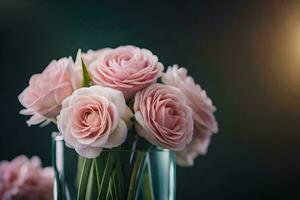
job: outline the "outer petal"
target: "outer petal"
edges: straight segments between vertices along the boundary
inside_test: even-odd
[[[126,103],[123,95],[121,91],[115,90],[111,88],[106,87],[105,90],[109,96],[111,101],[115,104],[119,111],[120,116],[123,116],[125,114],[126,110]]]
[[[143,137],[147,140],[152,144],[156,145],[157,143],[157,142],[153,136],[152,138],[152,134],[151,131],[146,125],[140,112],[139,111],[135,113],[135,118],[137,122],[136,124],[135,122],[135,129],[138,134]]]
[[[41,115],[37,113],[35,114],[28,120],[25,122],[29,125],[28,126],[39,124],[47,120],[47,118],[46,118]]]
[[[93,62],[94,62],[106,51],[110,49],[111,48],[105,48],[103,49],[93,50],[89,50],[85,53],[82,54],[83,59],[86,65],[88,66]]]
[[[94,147],[88,147],[84,148],[75,148],[76,152],[80,155],[84,157],[92,159],[93,158],[95,158],[99,156],[102,150],[102,148],[98,147],[100,148]]]
[[[34,115],[27,123],[30,125],[45,121],[39,116],[49,119],[47,122],[51,119],[54,119],[59,113],[63,99],[72,94],[73,89],[72,89],[70,76],[68,68],[73,65],[73,60],[70,58],[62,58],[60,59],[51,61],[49,65],[46,67],[42,73],[34,75],[30,78],[29,85],[18,97],[20,102],[26,109],[21,111],[21,114],[30,115]],[[42,124],[45,125],[46,123]]]
[[[118,124],[117,127],[114,132],[111,133],[106,144],[102,147],[106,148],[110,148],[118,146],[122,144],[125,140],[127,136],[127,128],[126,123],[122,120],[120,119]]]

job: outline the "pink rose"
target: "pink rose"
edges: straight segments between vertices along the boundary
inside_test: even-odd
[[[82,53],[80,48],[77,53],[77,55],[75,60],[75,64],[70,67],[69,69],[71,76],[72,85],[74,90],[82,87],[83,85],[83,77],[82,64],[81,59],[83,60],[86,66],[88,66],[93,62],[97,60],[97,59],[101,54],[103,52],[106,50],[108,50],[108,48],[104,48],[106,49],[100,49],[95,51],[93,50],[88,50],[87,53]]]
[[[192,111],[190,107],[186,105],[184,99],[176,88],[161,84],[154,84],[136,94],[134,105],[135,117],[137,122],[135,127],[138,134],[147,139],[151,143],[158,146],[176,151],[181,150],[191,141],[193,133],[193,126]]]
[[[214,114],[216,109],[213,105],[211,101],[204,90],[202,90],[200,86],[194,82],[193,78],[187,75],[187,70],[184,68],[180,68],[176,65],[172,66],[174,67],[169,67],[166,73],[162,77],[162,82],[168,85],[174,86],[180,90],[185,97],[185,99],[193,111],[193,117],[194,121],[195,131],[193,138],[194,141],[183,151],[177,153],[179,159],[182,159],[178,163],[182,165],[193,165],[193,159],[199,154],[205,154],[207,150],[210,140],[210,136],[218,131],[218,125],[215,119]],[[186,163],[183,163],[184,157],[186,157]]]
[[[21,110],[20,113],[26,115],[34,115],[26,122],[30,125],[38,124],[48,119],[53,119],[57,116],[60,111],[62,102],[67,96],[71,95],[73,90],[71,84],[70,75],[67,68],[74,64],[71,58],[63,58],[59,60],[53,60],[45,69],[42,73],[33,75],[30,79],[29,85],[18,97],[20,102],[26,109]]]
[[[157,81],[157,80],[161,75],[163,70],[163,66],[158,60],[157,56],[153,55],[149,50],[143,49],[133,46],[121,46],[115,49],[107,49],[103,51],[96,61],[92,63],[89,67],[91,74],[93,83],[97,85],[104,85],[122,91],[124,95],[126,100],[130,99],[138,91],[144,88]]]
[[[118,146],[126,139],[127,133],[127,127],[126,122],[128,122],[133,115],[131,111],[127,106],[123,94],[119,91],[115,90],[111,88],[99,86],[94,86],[87,88],[81,88],[74,91],[74,93],[63,101],[61,113],[57,118],[57,124],[59,130],[63,136],[67,146],[75,149],[81,156],[89,158],[94,158],[98,156],[102,150],[102,148],[110,148]]]
[[[0,162],[0,200],[16,200],[20,199],[25,200],[53,200],[53,191],[54,173],[53,169],[49,167],[42,169],[40,159],[37,157],[33,157],[29,160],[26,156],[19,156],[10,162],[6,161]]]

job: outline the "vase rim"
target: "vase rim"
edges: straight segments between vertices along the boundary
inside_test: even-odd
[[[111,151],[116,152],[143,152],[147,153],[152,152],[165,152],[167,153],[172,152],[172,151],[168,149],[164,149],[159,147],[154,148],[156,149],[151,148],[151,150],[139,149],[131,150],[133,149],[117,149],[115,148],[111,149],[103,148],[102,151],[105,152],[113,152]],[[59,142],[58,141],[64,142],[63,136],[58,132],[52,132],[51,136],[53,141]]]

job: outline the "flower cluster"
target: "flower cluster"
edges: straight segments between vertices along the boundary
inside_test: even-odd
[[[62,58],[51,62],[42,73],[33,75],[29,81],[29,85],[19,96],[19,100],[25,108],[19,113],[33,116],[26,122],[30,125],[42,123],[43,126],[51,121],[57,122],[57,126],[65,141],[66,145],[76,150],[78,154],[88,158],[94,158],[100,155],[103,148],[111,148],[119,146],[126,140],[128,131],[133,126],[139,136],[144,138],[150,143],[159,147],[176,151],[178,164],[184,166],[191,166],[197,155],[206,153],[212,134],[219,130],[214,116],[215,108],[203,89],[187,74],[187,70],[176,65],[170,67],[164,72],[164,66],[151,51],[133,46],[121,46],[115,49],[107,48],[94,51],[90,50],[85,53],[78,51],[75,61],[71,58]],[[156,83],[160,77],[163,83]]]
[[[0,161],[0,199],[5,200],[12,200],[16,199],[29,200],[53,200],[53,192],[54,172],[52,168],[41,168],[41,163],[39,157],[33,157],[30,159],[24,156],[19,156],[10,162],[8,161]]]

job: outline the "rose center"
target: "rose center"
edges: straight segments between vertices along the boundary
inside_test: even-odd
[[[179,114],[177,109],[175,109],[172,107],[166,107],[165,118],[169,120],[166,120],[165,122],[165,126],[171,129],[173,129],[177,124],[180,118],[180,114]]]
[[[88,115],[87,113],[86,119],[86,123],[89,124],[94,124],[94,123],[98,118],[99,120],[99,116],[98,112],[94,111],[90,112]]]

